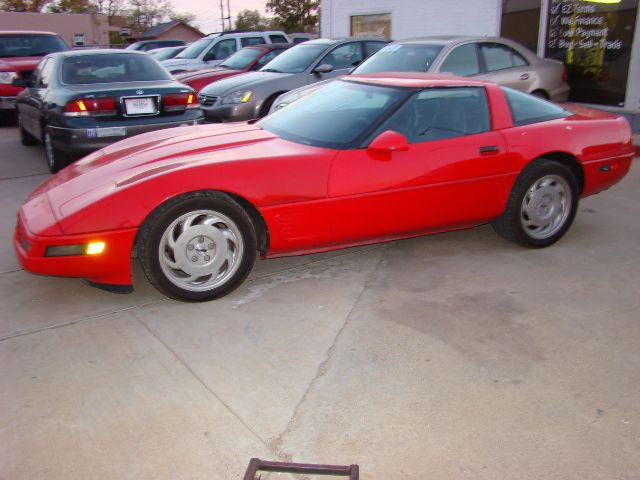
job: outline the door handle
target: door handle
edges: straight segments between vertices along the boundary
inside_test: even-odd
[[[484,146],[479,148],[479,153],[482,154],[497,153],[498,151],[498,146],[492,145],[494,146]]]
[[[522,80],[528,80],[530,78],[529,74],[525,73],[523,74],[519,77],[521,81]]]

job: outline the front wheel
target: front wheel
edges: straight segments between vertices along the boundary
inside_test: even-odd
[[[576,178],[569,168],[562,164],[546,159],[538,159],[525,168],[517,178],[510,195],[504,213],[491,223],[497,233],[507,239],[527,247],[538,248],[549,246],[559,240],[569,228],[575,216],[578,200],[578,188]]]
[[[151,283],[166,295],[178,300],[195,302],[213,300],[229,293],[240,285],[250,271],[256,258],[257,243],[254,225],[245,210],[229,196],[218,192],[194,192],[172,199],[154,211],[141,228],[138,240],[139,254],[144,272]]]

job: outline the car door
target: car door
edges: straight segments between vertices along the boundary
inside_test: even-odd
[[[311,67],[311,71],[308,76],[307,84],[311,84],[321,80],[324,80],[347,74],[365,58],[361,41],[354,41],[352,42],[344,43],[333,48],[326,53]],[[329,65],[333,68],[330,72],[322,73],[315,73],[314,69],[322,65]]]
[[[54,61],[50,58],[45,58],[38,66],[38,68],[33,72],[31,85],[28,89],[28,94],[25,99],[23,116],[24,127],[36,138],[42,138],[41,123],[41,119],[43,115],[44,97],[47,87],[48,87],[54,66]]]
[[[341,151],[335,158],[329,181],[331,230],[335,244],[342,245],[441,231],[483,223],[499,215],[504,207],[504,199],[509,187],[507,171],[507,154],[504,141],[498,132],[492,131],[486,93],[482,87],[462,87],[458,88],[430,88],[416,94],[370,135],[369,141],[388,129],[404,134],[409,143],[408,150],[378,154],[365,148]]]
[[[481,61],[484,66],[484,73],[479,77],[487,80],[525,92],[530,92],[533,83],[536,81],[536,71],[522,55],[509,46],[495,42],[480,42],[478,46]]]

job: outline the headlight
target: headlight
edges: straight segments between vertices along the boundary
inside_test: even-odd
[[[252,91],[238,91],[231,94],[222,97],[221,104],[234,104],[245,103],[250,99],[252,95]]]
[[[18,78],[18,76],[16,72],[8,71],[10,72],[0,72],[0,84],[11,84],[13,80]]]

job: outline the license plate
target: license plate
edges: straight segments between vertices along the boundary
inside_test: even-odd
[[[133,98],[124,100],[127,115],[133,115],[154,114],[157,112],[157,108],[153,98],[149,97],[143,98]]]
[[[96,131],[97,137],[104,137],[125,136],[126,134],[126,127],[110,127],[108,128],[97,128]]]

